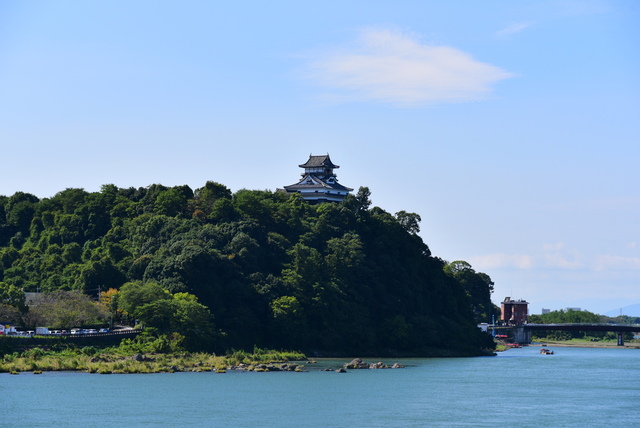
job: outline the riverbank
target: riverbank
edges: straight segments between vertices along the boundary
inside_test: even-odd
[[[600,341],[594,342],[587,340],[570,340],[568,341],[548,341],[532,343],[530,346],[561,347],[569,347],[592,348],[622,349],[640,349],[640,343],[636,342],[627,342],[622,346],[618,346],[616,341]]]
[[[259,367],[266,364],[308,360],[305,355],[297,352],[254,349],[253,353],[238,351],[226,356],[219,356],[207,353],[146,353],[124,354],[116,352],[102,352],[91,347],[79,349],[69,349],[61,351],[52,351],[39,348],[34,348],[24,352],[5,355],[0,362],[0,373],[6,373],[17,374],[21,372],[31,372],[38,374],[47,371],[85,371],[89,373],[108,374],[141,373],[168,373],[184,371],[194,371],[198,372],[209,371],[224,372],[227,368],[240,365],[251,367]]]

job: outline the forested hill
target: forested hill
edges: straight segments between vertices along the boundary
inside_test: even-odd
[[[487,275],[475,273],[465,262],[449,264],[433,256],[419,235],[419,215],[402,211],[393,215],[378,207],[371,207],[369,189],[363,188],[340,204],[329,203],[310,205],[296,195],[267,191],[243,190],[233,193],[223,185],[209,181],[195,192],[187,186],[167,187],[158,184],[136,189],[104,185],[99,193],[70,188],[44,199],[22,192],[0,197],[0,296],[10,294],[8,290],[40,291],[79,290],[93,297],[111,288],[109,296],[117,296],[109,306],[116,316],[134,318],[163,331],[181,331],[191,346],[221,351],[259,346],[332,354],[392,353],[410,355],[426,354],[438,349],[456,354],[473,354],[493,343],[475,327],[477,321],[490,321],[492,284]],[[12,303],[7,296],[1,303],[5,306]]]

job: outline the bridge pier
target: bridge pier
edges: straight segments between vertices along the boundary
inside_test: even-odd
[[[530,344],[531,342],[531,337],[532,335],[531,331],[527,330],[522,326],[520,326],[514,329],[514,341],[515,343],[524,344]]]
[[[620,346],[624,346],[624,333],[620,332],[617,333],[618,341],[617,345]]]

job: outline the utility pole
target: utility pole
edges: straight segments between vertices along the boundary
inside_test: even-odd
[[[492,314],[492,336],[496,337],[495,336],[495,315]]]

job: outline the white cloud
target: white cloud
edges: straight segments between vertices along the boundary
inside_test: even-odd
[[[594,269],[599,271],[604,270],[612,270],[616,269],[635,270],[640,269],[640,258],[636,257],[626,257],[607,255],[597,257],[593,266]]]
[[[524,22],[512,24],[501,30],[496,33],[496,36],[501,38],[509,36],[520,32],[534,25],[530,22]]]
[[[581,257],[577,253],[569,254],[557,252],[553,253],[544,254],[541,258],[543,266],[547,268],[574,269],[584,268],[584,264]]]
[[[556,242],[558,243],[550,244],[545,244],[543,245],[543,249],[546,251],[557,251],[561,250],[565,246],[563,242]]]
[[[563,243],[556,244],[545,244],[543,253],[536,254],[513,254],[497,253],[471,257],[468,262],[477,270],[490,269],[544,270],[548,269],[555,270],[592,272],[597,271],[631,271],[640,270],[640,257],[627,257],[612,255],[601,255],[587,258],[578,251],[573,249],[565,249]]]
[[[488,255],[472,257],[470,260],[470,264],[477,270],[503,268],[529,269],[533,268],[534,262],[534,257],[527,255],[510,255],[502,253],[496,253]]]
[[[312,60],[301,75],[334,91],[327,97],[340,101],[375,101],[406,107],[413,107],[431,104],[466,102],[484,99],[491,91],[491,85],[513,75],[498,67],[477,61],[468,54],[452,47],[423,44],[414,36],[386,29],[370,29],[362,32],[357,41],[348,47],[324,53]]]

